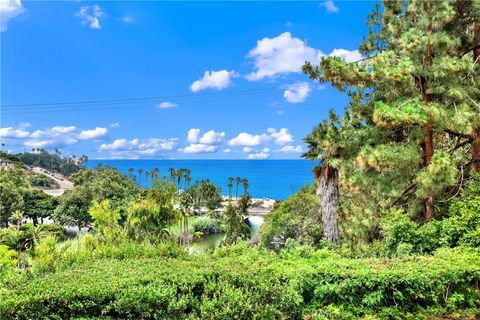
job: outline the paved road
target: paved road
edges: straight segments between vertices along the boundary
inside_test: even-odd
[[[39,188],[42,190],[46,193],[53,196],[58,196],[62,195],[65,191],[66,190],[70,190],[74,187],[73,183],[65,179],[61,180],[48,171],[46,172],[42,171],[42,168],[38,167],[35,167],[31,170],[35,173],[44,175],[48,177],[57,182],[60,187],[60,188],[56,189],[44,188]]]

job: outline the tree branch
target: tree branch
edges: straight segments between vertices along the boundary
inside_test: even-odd
[[[457,150],[458,149],[466,145],[471,143],[473,140],[474,139],[470,138],[466,140],[465,140],[462,142],[458,143],[447,151],[451,154]]]
[[[465,134],[453,131],[454,130],[447,129],[442,130],[446,133],[459,137],[465,138],[469,139],[473,137],[472,136],[468,134]]]

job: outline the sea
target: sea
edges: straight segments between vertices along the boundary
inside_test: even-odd
[[[191,170],[191,184],[198,180],[208,179],[221,188],[222,195],[228,195],[228,177],[235,177],[247,178],[249,182],[248,190],[251,196],[255,198],[267,198],[279,200],[284,200],[297,191],[303,186],[313,182],[312,169],[315,165],[312,161],[300,159],[298,160],[108,160],[92,159],[87,162],[87,167],[94,168],[101,164],[104,166],[108,165],[116,168],[122,173],[128,175],[130,168],[134,168],[137,181],[139,176],[138,170],[141,169],[145,172],[150,172],[155,168],[159,168],[159,177],[165,176],[169,178],[169,168],[173,168],[177,170],[181,168],[186,168]],[[145,174],[142,174],[142,178],[139,184],[145,187]],[[240,184],[239,189],[239,193],[243,192]],[[235,194],[235,184],[234,182],[233,194]]]

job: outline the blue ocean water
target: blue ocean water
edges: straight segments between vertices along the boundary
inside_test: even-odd
[[[222,194],[228,195],[228,176],[246,178],[249,180],[249,191],[252,197],[263,198],[269,198],[283,200],[300,189],[304,185],[313,181],[312,170],[314,163],[308,160],[88,160],[87,167],[95,168],[99,163],[117,168],[121,172],[127,175],[129,174],[129,168],[134,168],[135,172],[138,178],[138,170],[141,169],[145,172],[150,172],[155,168],[159,168],[159,177],[164,175],[169,177],[169,168],[173,168],[177,170],[181,168],[187,168],[191,170],[192,183],[198,180],[205,179],[209,179],[221,189]],[[143,174],[141,184],[145,186],[145,174]]]

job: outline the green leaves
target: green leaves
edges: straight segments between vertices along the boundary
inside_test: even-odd
[[[416,179],[418,184],[417,192],[417,196],[422,198],[427,197],[430,193],[437,194],[446,188],[455,184],[458,170],[454,161],[449,153],[443,151],[439,151],[433,155],[431,163],[426,168],[419,172]]]

